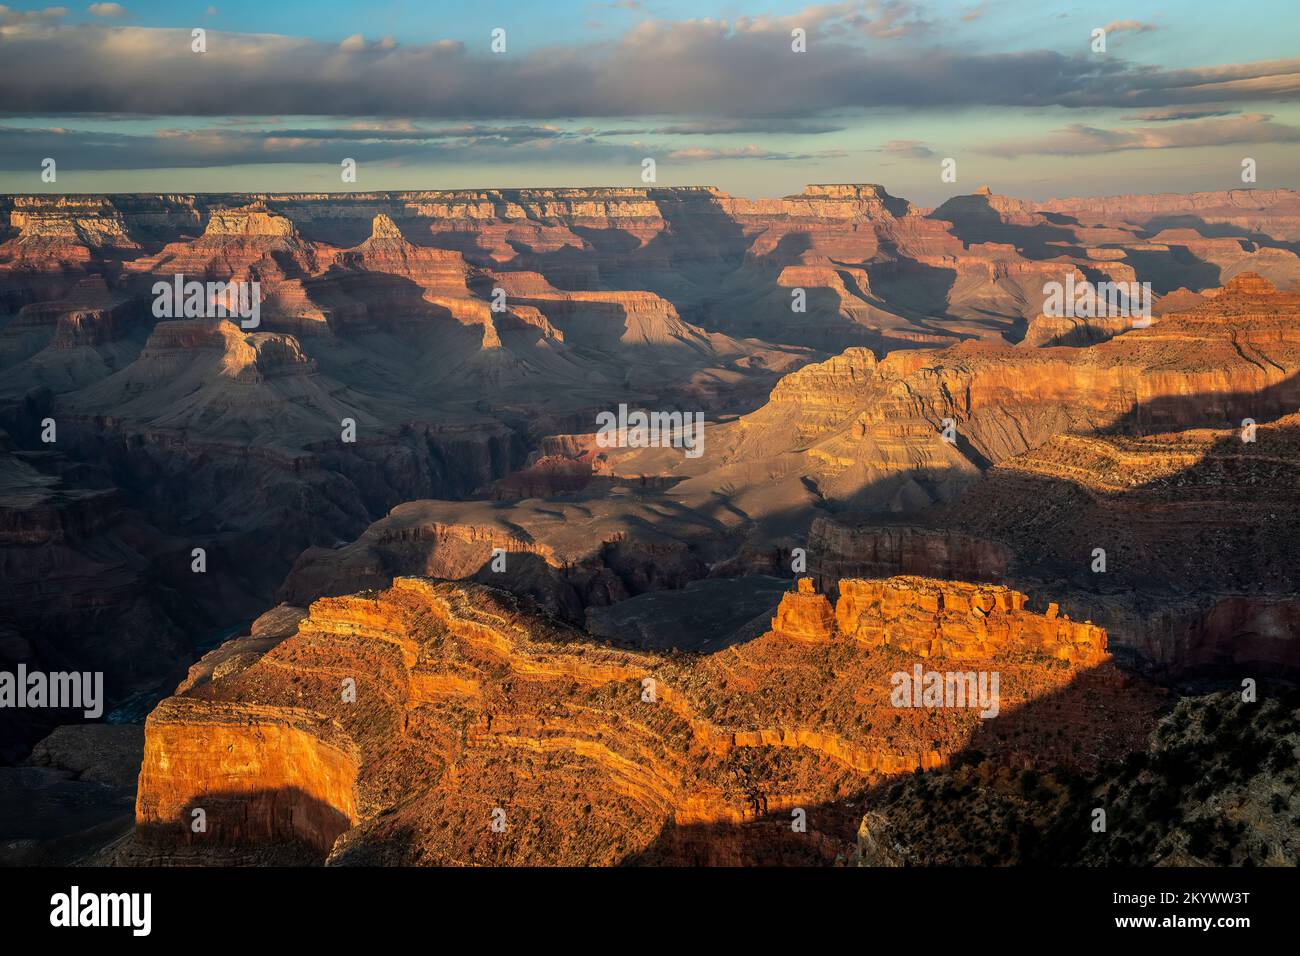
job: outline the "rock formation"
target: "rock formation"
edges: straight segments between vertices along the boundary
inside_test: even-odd
[[[825,595],[817,593],[811,579],[802,578],[797,581],[797,591],[787,593],[782,599],[771,625],[772,630],[777,634],[812,643],[830,641],[835,620],[835,612]]]
[[[825,595],[816,593],[812,579],[799,578],[796,591],[785,594],[771,626],[774,633],[813,643],[849,640],[872,646],[892,646],[914,656],[980,660],[1009,649],[1042,653],[1090,667],[1108,660],[1105,630],[1088,623],[1072,622],[1052,603],[1043,615],[1026,610],[1027,595],[1005,587],[897,576],[886,580],[843,579],[838,582],[839,597],[834,609]]]
[[[500,591],[400,577],[383,593],[317,600],[306,618],[255,662],[210,679],[163,703],[149,718],[137,810],[141,842],[129,852],[166,857],[168,847],[199,842],[211,847],[307,843],[336,863],[561,863],[678,862],[690,827],[769,827],[796,807],[808,808],[812,837],[787,852],[810,862],[843,851],[854,830],[839,804],[893,774],[940,765],[978,734],[1045,695],[1087,695],[1094,704],[1069,708],[1067,741],[1047,722],[993,737],[985,749],[1014,761],[1049,755],[1090,766],[1101,753],[1116,753],[1148,727],[1154,697],[1136,685],[1119,695],[1111,663],[1048,658],[1024,610],[992,613],[1018,623],[984,649],[1001,673],[1001,716],[985,722],[969,707],[916,711],[892,706],[890,674],[921,660],[899,641],[881,647],[846,640],[831,655],[782,629],[708,656],[655,655],[609,649],[548,621]],[[887,583],[893,594],[914,596],[910,617],[886,619],[880,607],[857,607],[857,631],[877,624],[929,633],[943,614],[923,607],[936,594],[979,598],[982,590],[907,579]],[[784,601],[777,621],[792,624],[805,604],[827,625],[831,608],[805,588]],[[743,851],[747,841],[718,838],[717,859]],[[194,809],[205,809],[209,829],[197,834],[189,825]],[[942,641],[931,650],[942,655],[958,645]]]

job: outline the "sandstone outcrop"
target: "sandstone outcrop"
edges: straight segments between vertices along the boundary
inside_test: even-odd
[[[136,808],[137,824],[146,830],[166,826],[168,838],[176,839],[175,820],[190,821],[179,832],[189,832],[192,838],[217,845],[300,840],[324,852],[355,821],[354,786],[359,759],[352,741],[318,714],[287,707],[200,704],[176,696],[161,703],[146,722],[146,742]],[[202,819],[203,829],[192,825]]]
[[[962,660],[982,660],[1008,650],[1043,654],[1089,667],[1108,660],[1106,631],[1089,623],[1071,622],[1053,603],[1043,615],[1026,609],[1027,595],[1005,587],[921,578],[896,577],[883,580],[842,579],[838,583],[838,599],[833,609],[826,595],[817,593],[811,578],[799,578],[796,591],[785,594],[772,624],[773,633],[812,643],[848,640],[871,646],[890,646],[921,658],[940,657]]]
[[[137,807],[142,839],[165,857],[167,845],[309,843],[336,863],[545,863],[683,862],[680,855],[738,862],[763,842],[723,835],[697,841],[693,828],[774,834],[786,830],[791,808],[807,808],[811,838],[764,850],[788,860],[828,862],[851,844],[857,827],[851,811],[854,795],[901,771],[940,766],[978,734],[986,751],[1016,761],[1049,755],[1088,765],[1145,732],[1156,699],[1138,685],[1119,695],[1112,664],[1047,663],[1040,647],[1003,645],[990,658],[1001,672],[1001,716],[985,722],[969,707],[919,711],[891,706],[891,674],[921,659],[896,647],[836,641],[833,653],[774,631],[709,655],[658,655],[610,649],[545,619],[502,591],[402,577],[384,592],[316,601],[296,631],[250,665],[165,701],[150,718]],[[1051,694],[1067,701],[1068,740],[1047,723],[1017,724],[1017,709]],[[194,808],[206,809],[208,831],[198,834],[188,825]],[[1006,733],[989,730],[1001,720],[1011,721]]]
[[[1042,616],[1026,609],[1027,595],[1004,587],[953,582],[936,583],[922,579],[896,578],[883,581],[840,580],[836,615],[838,630],[847,637],[871,645],[891,645],[922,657],[936,656],[959,659],[985,659],[1000,651],[1015,650],[1041,653],[1087,666],[1108,660],[1106,631],[1089,623],[1070,622],[1053,603]]]
[[[773,632],[799,640],[815,643],[830,640],[835,620],[835,612],[825,595],[817,593],[811,579],[802,578],[797,581],[797,591],[787,593],[782,599],[771,625]]]

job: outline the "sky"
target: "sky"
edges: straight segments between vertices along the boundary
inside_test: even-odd
[[[1300,186],[1300,7],[1292,0],[1056,3],[1051,0],[850,0],[815,4],[702,0],[348,2],[129,0],[86,5],[0,4],[0,192],[254,192],[644,185],[645,160],[654,159],[655,185],[712,185],[737,196],[772,197],[798,193],[806,183],[871,182],[925,206],[987,184],[996,192],[1027,198]],[[1242,163],[1253,159],[1255,183],[1243,182]],[[344,160],[355,161],[355,182],[344,179]]]

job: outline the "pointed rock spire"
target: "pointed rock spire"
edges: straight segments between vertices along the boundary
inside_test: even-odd
[[[373,218],[371,238],[378,239],[401,240],[403,236],[396,224],[387,214],[379,213]]]

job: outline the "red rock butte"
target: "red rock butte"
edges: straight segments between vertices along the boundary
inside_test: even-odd
[[[799,578],[796,591],[784,595],[771,627],[775,633],[808,642],[851,640],[870,646],[890,646],[922,658],[934,657],[981,660],[1009,650],[1039,652],[1088,667],[1108,660],[1106,632],[1093,624],[1072,622],[1052,603],[1043,615],[1025,609],[1026,595],[1006,587],[911,577],[897,577],[885,580],[841,580],[838,585],[839,598],[833,610],[826,596],[816,593],[811,578]]]

